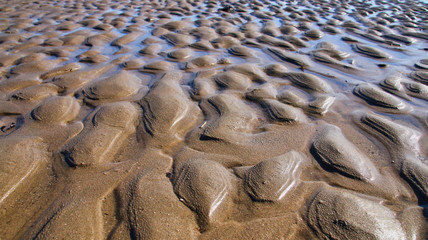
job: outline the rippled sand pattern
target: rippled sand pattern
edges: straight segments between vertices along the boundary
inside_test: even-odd
[[[160,1],[61,0],[55,1],[0,1],[0,239],[380,239],[428,239],[428,3],[421,1],[326,1],[322,0],[292,1],[198,0]]]

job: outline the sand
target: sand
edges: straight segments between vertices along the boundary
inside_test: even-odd
[[[0,1],[0,239],[409,239],[428,239],[428,4],[424,1],[277,1],[109,1],[60,0],[56,1]]]

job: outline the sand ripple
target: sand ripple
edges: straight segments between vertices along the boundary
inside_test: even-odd
[[[259,1],[143,0],[139,1],[83,0],[10,1],[0,0],[0,182],[0,239],[337,239],[427,239],[428,183],[428,112],[427,7],[423,0],[407,1]]]

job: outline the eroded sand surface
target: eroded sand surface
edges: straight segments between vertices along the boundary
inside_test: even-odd
[[[44,1],[2,1],[0,10],[0,239],[428,239],[428,226],[428,5],[418,1],[198,1],[93,1],[74,0]]]

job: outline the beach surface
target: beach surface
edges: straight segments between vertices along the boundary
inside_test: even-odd
[[[200,0],[158,1],[64,0],[50,1],[0,1],[0,239],[352,239],[428,239],[428,4],[423,1],[246,1],[204,1]]]

